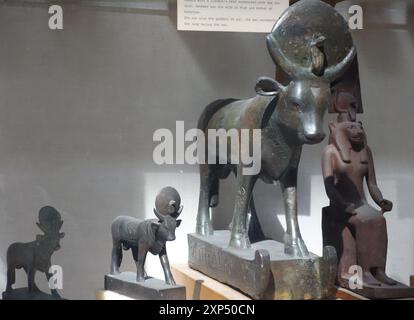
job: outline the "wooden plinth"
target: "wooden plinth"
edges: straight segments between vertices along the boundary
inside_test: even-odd
[[[173,265],[171,268],[172,272],[177,283],[186,286],[186,300],[251,300],[248,296],[244,295],[240,292],[197,271],[192,269],[187,265]],[[336,300],[371,300],[344,288],[338,288],[336,294]],[[414,287],[414,276],[411,276],[410,281],[412,287]]]
[[[174,265],[170,267],[177,285],[178,284],[186,286],[186,296],[187,300],[249,300],[251,299],[238,291],[211,278],[198,271],[192,269],[187,265]]]
[[[338,300],[369,300],[369,299],[364,297],[349,290],[343,288],[339,288],[337,289],[336,298]]]
[[[98,290],[96,293],[96,300],[135,300],[131,298],[112,291],[106,290]]]

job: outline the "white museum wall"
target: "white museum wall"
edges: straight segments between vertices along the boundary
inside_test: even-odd
[[[274,76],[274,67],[265,47],[264,34],[176,32],[174,10],[169,15],[121,12],[69,6],[64,8],[64,31],[50,31],[47,26],[48,15],[45,7],[0,7],[0,291],[5,288],[6,252],[9,243],[32,241],[38,232],[35,224],[39,209],[46,205],[53,205],[63,214],[65,238],[61,242],[62,248],[53,257],[53,262],[63,267],[63,295],[70,299],[93,299],[96,290],[103,288],[103,277],[109,270],[111,247],[110,224],[116,215],[127,214],[139,217],[152,217],[152,208],[157,191],[168,184],[176,187],[182,195],[184,208],[182,225],[177,230],[177,240],[167,246],[172,263],[184,263],[187,259],[186,233],[194,231],[198,197],[198,167],[189,165],[157,166],[151,158],[156,143],[152,141],[153,132],[159,128],[175,129],[175,121],[183,120],[187,129],[195,127],[198,117],[205,105],[217,98],[232,97],[244,98],[254,94],[253,87],[257,76]],[[394,201],[395,209],[387,216],[389,232],[388,272],[393,277],[407,284],[409,275],[414,274],[414,217],[411,211],[411,200],[414,183],[414,147],[412,142],[414,62],[414,32],[413,7],[401,5],[402,1],[378,1],[365,5],[365,30],[353,32],[358,47],[365,113],[362,117],[375,158],[378,180],[385,196]],[[302,232],[309,249],[318,254],[322,252],[321,221],[321,207],[327,204],[320,168],[320,155],[325,142],[317,146],[305,147],[300,169],[299,206]],[[260,218],[267,234],[277,239],[282,239],[284,222],[280,192],[276,187],[258,183],[255,196]],[[229,179],[220,185],[224,191],[218,211],[227,213],[213,217],[216,228],[225,228],[229,222],[232,209],[233,180]],[[149,256],[148,273],[162,277],[158,258]],[[135,270],[130,253],[124,255],[124,269]],[[38,275],[38,283],[44,290],[46,285],[42,275]],[[24,285],[23,271],[18,271],[19,285]]]

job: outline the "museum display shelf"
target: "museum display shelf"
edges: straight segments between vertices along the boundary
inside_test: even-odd
[[[96,293],[96,300],[137,300],[132,298],[115,292],[107,290],[98,290]]]
[[[231,287],[213,279],[200,272],[190,268],[187,264],[177,264],[171,266],[172,273],[178,284],[184,285],[187,291],[186,296],[186,300],[251,300],[251,298],[237,290]],[[370,300],[370,299],[344,288],[337,288],[333,297],[325,300]],[[414,276],[411,276],[411,286],[414,287]],[[412,299],[395,299],[398,300],[414,300]]]
[[[171,270],[178,284],[184,285],[186,288],[186,296],[187,300],[252,300],[249,297],[234,289],[229,286],[224,284],[209,277],[200,272],[190,268],[187,264],[171,265]]]

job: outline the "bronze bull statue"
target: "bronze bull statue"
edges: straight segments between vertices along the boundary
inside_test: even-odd
[[[112,275],[121,273],[119,269],[122,261],[122,250],[131,250],[137,269],[137,282],[143,282],[147,276],[144,267],[147,253],[150,252],[155,255],[159,255],[160,261],[164,272],[166,284],[175,285],[175,281],[171,272],[166,249],[166,242],[175,240],[175,229],[181,224],[181,220],[177,219],[184,207],[180,205],[181,201],[180,196],[174,188],[167,187],[162,189],[156,198],[156,202],[154,212],[158,220],[153,219],[145,220],[138,219],[126,216],[118,216],[111,225],[113,244],[110,274]]]
[[[274,35],[283,27],[282,34],[289,30],[280,24],[284,21],[276,24],[272,33],[267,36],[267,44],[269,52],[275,63],[289,75],[291,80],[289,84],[285,86],[270,78],[260,78],[256,86],[257,97],[246,100],[227,99],[215,101],[206,107],[198,122],[198,128],[206,132],[210,129],[238,129],[261,129],[261,168],[258,174],[249,175],[243,174],[244,164],[232,164],[230,152],[226,164],[200,164],[200,190],[196,229],[196,233],[207,236],[214,234],[209,213],[209,207],[215,207],[218,203],[219,180],[227,178],[232,171],[236,175],[237,190],[231,226],[230,246],[236,248],[250,248],[248,232],[249,211],[254,213],[252,194],[255,183],[259,178],[268,183],[280,182],[285,204],[286,226],[285,241],[285,253],[298,256],[308,256],[308,250],[301,236],[297,214],[297,174],[303,144],[318,144],[324,139],[323,120],[331,98],[331,83],[343,75],[354,59],[356,50],[351,41],[351,46],[341,48],[344,53],[338,63],[329,65],[325,50],[326,37],[316,32],[310,37],[304,46],[306,62],[301,64],[291,59],[286,52],[287,40],[283,39],[283,46],[278,42],[281,38]],[[338,20],[342,29],[347,30],[346,22],[330,7],[317,1],[305,1],[295,5],[298,10],[307,10],[306,6],[318,6],[316,10],[307,12],[321,13],[321,5],[324,13]],[[231,150],[230,139],[227,139],[227,150]],[[209,144],[207,133],[205,144]],[[301,27],[300,23],[296,21],[297,25]]]
[[[22,269],[27,273],[28,281],[28,292],[32,294],[40,291],[35,283],[35,276],[37,271],[43,272],[48,280],[53,276],[50,272],[51,265],[51,257],[54,252],[60,249],[60,240],[64,237],[65,233],[59,232],[63,224],[60,213],[54,207],[46,206],[39,211],[39,223],[36,224],[44,233],[44,235],[37,235],[36,240],[28,243],[14,243],[10,245],[7,251],[7,282],[6,293],[11,292],[16,279],[16,269]],[[51,288],[51,293],[54,298],[61,298],[56,289]]]

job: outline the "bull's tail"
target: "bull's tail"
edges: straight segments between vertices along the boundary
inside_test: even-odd
[[[205,131],[212,116],[219,110],[229,104],[238,100],[239,99],[229,98],[227,99],[223,99],[217,100],[213,102],[206,106],[201,115],[198,122],[197,128],[203,131]]]

